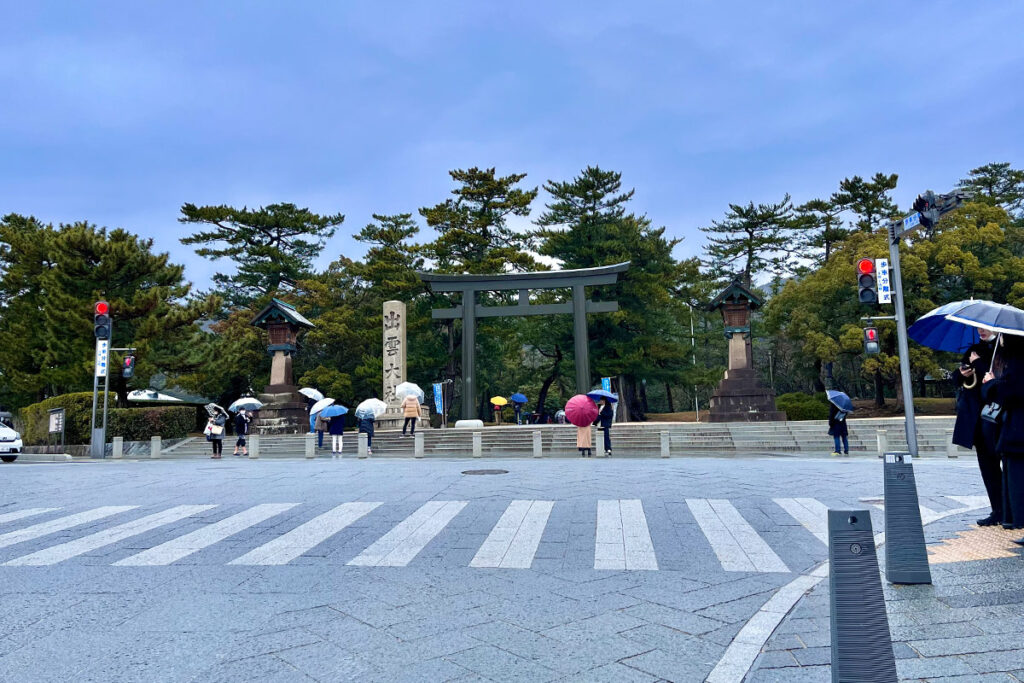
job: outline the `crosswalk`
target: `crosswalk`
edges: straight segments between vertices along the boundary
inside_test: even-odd
[[[215,555],[231,566],[282,566],[318,554],[316,549],[338,537],[362,542],[337,554],[335,545],[328,546],[330,561],[355,567],[408,567],[433,543],[454,538],[482,539],[456,546],[476,550],[467,565],[472,568],[521,570],[535,567],[542,543],[555,548],[568,546],[565,513],[583,514],[587,519],[570,521],[577,535],[588,530],[594,571],[657,571],[664,567],[661,558],[698,557],[717,563],[724,572],[782,573],[801,568],[788,566],[779,553],[793,559],[787,548],[801,533],[818,540],[802,546],[812,553],[823,553],[827,544],[827,505],[814,497],[765,499],[756,506],[745,500],[739,509],[730,500],[694,498],[673,506],[672,520],[667,518],[666,504],[657,505],[655,537],[642,499],[601,499],[593,507],[548,500],[511,500],[498,517],[492,501],[482,516],[479,502],[431,499],[400,520],[395,505],[367,501],[347,502],[311,517],[300,503],[257,504],[222,517],[216,504],[179,505],[146,514],[136,505],[102,506],[32,523],[36,519],[59,514],[63,508],[29,508],[0,513],[0,550],[33,542],[32,552],[20,555],[16,548],[0,553],[0,575],[3,567],[56,565],[85,555],[94,560],[111,555],[110,564],[121,567],[151,567],[172,565],[223,545],[227,552]],[[564,513],[552,530],[551,520],[560,508]],[[189,527],[187,533],[175,535],[176,525]],[[5,532],[5,526],[23,526]]]

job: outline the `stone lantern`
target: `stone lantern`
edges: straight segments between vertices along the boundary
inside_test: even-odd
[[[710,400],[710,422],[786,421],[785,413],[776,409],[774,391],[764,385],[753,368],[750,324],[751,312],[762,306],[763,301],[740,282],[736,280],[714,298],[707,310],[720,310],[723,316],[725,336],[728,340],[728,370]]]
[[[268,352],[272,357],[270,381],[258,398],[265,405],[260,409],[257,427],[261,433],[291,433],[309,430],[304,398],[299,394],[293,380],[292,357],[297,352],[297,337],[300,330],[314,328],[313,324],[298,312],[294,306],[275,298],[254,318],[251,324],[268,332]]]

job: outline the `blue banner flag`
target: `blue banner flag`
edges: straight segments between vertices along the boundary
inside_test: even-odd
[[[603,377],[601,381],[602,390],[606,391],[611,392],[611,377]]]
[[[443,402],[442,383],[433,383],[433,389],[436,411],[439,415],[444,413]]]

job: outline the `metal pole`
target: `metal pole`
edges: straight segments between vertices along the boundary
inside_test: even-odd
[[[587,393],[590,389],[589,346],[587,331],[585,289],[583,285],[574,285],[572,289],[573,295],[574,343],[577,392],[583,394]]]
[[[899,222],[891,222],[888,226],[888,232],[890,259],[890,271],[893,281],[895,314],[897,326],[901,381],[904,402],[906,438],[909,451],[913,457],[918,457],[918,449],[909,356],[909,348],[900,263],[899,248],[900,238],[896,232]]]
[[[475,371],[475,310],[476,294],[475,290],[468,289],[463,292],[462,366],[463,374],[462,419],[473,419],[474,415],[475,393],[474,375]]]
[[[692,361],[694,368],[697,365],[695,353],[695,336],[692,304],[687,303],[690,313],[691,339],[691,345]],[[698,388],[696,384],[694,386],[694,395],[696,422],[700,422],[699,409]]]

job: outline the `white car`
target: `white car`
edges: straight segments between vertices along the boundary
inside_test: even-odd
[[[21,436],[17,431],[5,425],[0,424],[0,460],[6,463],[13,463],[17,458],[17,454],[21,453],[23,448],[23,444]]]

